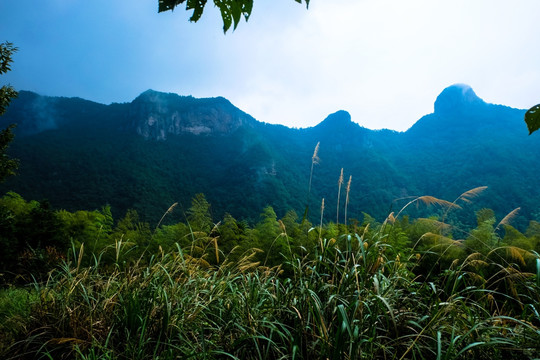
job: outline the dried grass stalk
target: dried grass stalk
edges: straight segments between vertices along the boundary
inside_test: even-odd
[[[454,203],[458,201],[458,200],[462,200],[467,203],[470,203],[472,199],[478,197],[482,192],[488,188],[487,186],[481,186],[467,191],[462,194],[458,197]]]
[[[513,210],[504,217],[499,223],[496,228],[497,230],[500,226],[504,225],[508,225],[517,215],[521,208],[519,207]]]
[[[346,190],[345,210],[344,217],[345,215],[344,224],[347,225],[347,212],[349,200],[349,196],[352,179],[352,175],[350,175],[347,185]]]
[[[421,202],[427,205],[438,205],[443,207],[454,208],[461,208],[460,206],[454,203],[452,203],[448,201],[436,198],[432,196],[422,196],[416,199],[417,203]]]
[[[339,211],[340,197],[341,187],[344,181],[343,176],[343,168],[341,168],[341,171],[340,176],[338,180],[338,192],[337,201],[336,220],[336,224],[339,224]]]

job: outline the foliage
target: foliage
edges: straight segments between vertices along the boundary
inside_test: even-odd
[[[526,112],[525,117],[525,121],[527,125],[529,131],[529,135],[536,131],[540,128],[540,104],[533,107]]]
[[[12,129],[16,126],[11,125],[6,128],[0,131],[0,182],[2,182],[7,178],[12,175],[14,175],[19,163],[17,159],[10,158],[6,153],[7,149],[9,145],[13,139],[14,135]]]
[[[477,225],[463,241],[454,239],[462,230],[442,221],[448,214],[417,219],[390,214],[382,224],[365,213],[363,222],[354,221],[348,226],[332,223],[320,224],[314,229],[291,210],[280,220],[271,206],[264,207],[257,225],[252,228],[227,214],[219,224],[195,230],[187,224],[162,225],[153,231],[131,210],[115,224],[108,206],[99,211],[47,211],[46,204],[26,201],[16,194],[11,193],[0,199],[0,206],[9,212],[12,224],[38,225],[40,233],[49,228],[51,213],[59,224],[56,232],[72,240],[71,249],[42,277],[39,268],[32,268],[34,278],[29,287],[8,287],[0,292],[0,356],[16,359],[30,358],[129,359],[162,358],[306,359],[317,358],[396,359],[535,358],[540,356],[540,256],[540,226],[533,220],[525,234],[512,227],[508,216],[497,223],[494,211],[485,208],[477,212]],[[208,218],[210,206],[202,193],[193,198],[189,224]],[[417,201],[430,200],[424,206],[453,204],[434,198],[424,198]],[[401,214],[411,205],[410,201],[397,213]],[[40,239],[37,233],[24,239]],[[52,242],[41,236],[41,242]]]
[[[9,282],[30,282],[33,278],[42,279],[47,276],[47,272],[54,268],[63,258],[69,243],[69,239],[63,236],[62,225],[61,221],[46,201],[39,202],[35,201],[27,202],[16,193],[9,193],[0,199],[0,245],[3,249],[0,253],[0,274],[1,272],[0,285]]]
[[[24,331],[25,322],[30,318],[32,307],[39,303],[39,295],[37,291],[30,289],[12,287],[10,288],[0,289],[0,354],[8,354],[8,346],[16,340],[17,335]]]
[[[46,284],[35,284],[35,291],[15,309],[0,313],[8,323],[19,318],[20,325],[12,329],[1,328],[3,351],[14,359],[32,357],[130,359],[191,357],[200,358],[273,359],[277,358],[380,359],[420,358],[463,359],[467,357],[520,359],[539,356],[538,286],[535,279],[520,271],[503,276],[502,281],[477,279],[478,258],[470,256],[461,264],[432,275],[431,281],[422,281],[411,272],[417,258],[387,258],[388,246],[385,240],[389,225],[379,224],[369,232],[366,226],[362,234],[343,234],[338,240],[324,239],[312,249],[313,257],[294,255],[281,266],[290,266],[290,275],[284,276],[280,266],[270,269],[253,261],[254,253],[248,253],[233,262],[224,261],[210,267],[204,256],[192,257],[179,247],[168,252],[159,251],[146,262],[136,261],[126,267],[117,262],[109,268],[96,255],[87,267],[81,265],[85,247],[74,248],[69,261],[55,272]],[[119,244],[118,253],[131,251]],[[7,299],[8,294],[0,293],[0,301]],[[4,310],[15,305],[5,301]],[[492,287],[489,282],[507,285]],[[493,260],[486,258],[486,267]],[[514,288],[507,288],[510,279]],[[32,316],[18,317],[30,312]]]
[[[248,20],[253,8],[253,0],[214,0],[215,6],[219,8],[224,26],[223,28],[225,33],[232,25],[235,30],[243,16],[247,22]],[[160,12],[172,10],[177,6],[186,2],[186,10],[194,10],[189,21],[196,22],[199,20],[203,13],[207,0],[158,0],[159,5],[158,10]],[[309,0],[305,0],[306,6],[309,6]],[[302,3],[302,0],[294,0],[299,3]]]
[[[80,121],[43,136],[35,135],[20,148],[34,154],[32,143],[45,142],[58,160],[52,166],[68,161],[70,169],[96,178],[95,185],[70,184],[74,179],[54,179],[58,190],[84,201],[84,194],[65,190],[70,186],[115,197],[110,191],[123,191],[122,201],[131,194],[136,205],[148,202],[160,213],[150,225],[137,209],[108,206],[93,211],[53,210],[46,201],[27,201],[12,191],[0,199],[0,239],[3,250],[1,275],[5,291],[0,292],[0,323],[18,326],[0,326],[0,355],[16,358],[144,359],[148,358],[337,359],[395,359],[534,358],[539,356],[540,224],[532,220],[525,232],[516,208],[505,215],[476,204],[486,187],[477,185],[451,202],[432,196],[403,196],[395,200],[390,189],[406,186],[403,169],[425,169],[427,187],[439,178],[455,187],[459,173],[449,171],[423,132],[430,127],[418,128],[404,136],[418,135],[411,159],[396,155],[394,164],[384,160],[384,151],[365,146],[360,159],[354,152],[341,151],[351,135],[325,136],[332,122],[306,132],[302,140],[276,128],[267,128],[266,138],[244,129],[225,137],[182,135],[172,142],[154,142],[117,132],[121,125],[111,114],[105,130],[94,126],[93,119],[106,113],[104,106],[79,101],[76,106]],[[380,208],[395,210],[380,220],[357,209],[343,225],[336,209],[336,223],[325,221],[324,212],[312,212],[318,217],[316,226],[290,208],[303,210],[305,195],[315,203],[321,194],[335,194],[335,176],[343,163],[349,164],[338,182],[338,205],[345,172],[356,175],[360,187],[369,188],[372,181],[384,187],[373,196]],[[170,204],[177,193],[206,187],[213,190],[208,198],[248,214],[259,204],[260,218],[238,221],[229,214],[212,212],[209,199],[201,193],[194,196],[186,213],[173,211],[187,200],[176,202],[163,213],[162,203]],[[308,159],[316,138],[323,139],[312,157],[310,177],[298,175],[309,170],[309,162],[294,161],[297,151]],[[77,154],[74,161],[58,141],[68,129]],[[465,141],[452,133],[446,148],[458,161],[471,153],[459,154],[453,141]],[[109,153],[121,153],[128,149],[133,156],[129,162],[110,159]],[[352,193],[347,186],[345,207],[365,195]],[[437,156],[430,169],[422,167],[427,156]],[[292,185],[290,190],[276,180],[277,172]],[[301,200],[290,207],[288,190]],[[468,219],[476,213],[476,220],[463,227],[463,212]],[[217,160],[212,167],[203,161],[209,154]],[[100,162],[110,167],[107,175],[97,169]],[[238,201],[229,203],[226,199],[235,189]],[[194,175],[184,175],[186,168],[196,168]],[[126,180],[118,187],[116,172]],[[272,194],[272,206],[261,194]],[[96,146],[96,140],[106,136],[103,146]],[[315,161],[324,164],[313,173]],[[183,159],[187,149],[195,157]],[[160,182],[165,178],[173,178],[175,183]],[[125,106],[113,107],[120,115]],[[19,305],[10,303],[9,298],[19,299]],[[124,214],[115,222],[112,214]]]
[[[13,138],[12,130],[15,125],[11,125],[1,131],[0,132],[0,182],[4,181],[8,176],[13,175],[18,166],[18,161],[7,156],[6,150]],[[14,47],[12,43],[6,42],[0,44],[0,76],[11,70],[12,54],[18,50]],[[12,99],[16,97],[17,93],[12,86],[5,85],[0,88],[0,116],[2,116],[5,112]]]
[[[199,193],[193,198],[191,202],[191,206],[188,210],[187,214],[188,216],[187,220],[193,231],[200,231],[208,233],[212,228],[213,224],[210,212],[210,205],[203,194]]]
[[[341,224],[347,207],[347,224],[353,219],[362,219],[362,212],[368,212],[379,221],[408,201],[397,199],[426,194],[445,199],[453,199],[466,188],[490,185],[473,204],[462,211],[449,210],[447,219],[465,230],[475,227],[475,212],[483,207],[493,209],[498,218],[520,205],[521,209],[512,226],[521,231],[525,230],[540,201],[540,189],[529,186],[536,180],[540,165],[535,159],[540,149],[539,138],[526,136],[522,130],[523,111],[495,105],[465,114],[432,114],[405,133],[366,130],[351,122],[345,132],[340,132],[339,124],[323,123],[311,129],[292,129],[245,120],[244,126],[234,131],[217,134],[168,134],[167,140],[145,139],[136,133],[136,124],[142,124],[148,114],[140,110],[137,103],[102,105],[80,99],[52,98],[22,91],[0,119],[2,128],[16,122],[16,137],[10,146],[10,154],[22,161],[17,176],[7,180],[0,188],[4,191],[14,191],[29,199],[48,199],[54,207],[74,212],[80,209],[99,209],[108,203],[115,218],[121,217],[130,209],[136,210],[141,220],[155,228],[169,205],[178,202],[176,209],[164,218],[163,225],[185,220],[183,211],[187,211],[193,194],[203,192],[211,205],[212,218],[216,223],[227,213],[254,226],[259,220],[259,212],[270,204],[280,219],[291,209],[302,218],[307,206],[310,210],[306,220],[318,224],[320,199],[324,197],[327,209],[339,210]],[[220,109],[223,99],[197,99],[163,94],[164,108],[171,110],[165,116]],[[346,198],[344,188],[337,199],[336,181],[342,167],[345,179],[355,178]],[[412,204],[405,212],[413,217],[430,217],[431,210]],[[234,118],[246,116],[229,104],[226,114]],[[38,124],[49,124],[52,118],[57,128],[39,128]],[[319,141],[316,165],[313,161],[314,148]]]
[[[13,44],[9,42],[5,42],[0,44],[0,75],[7,73],[11,70],[12,57],[17,48],[13,46]],[[17,97],[17,92],[11,86],[5,85],[0,88],[0,115],[4,114],[12,98]]]

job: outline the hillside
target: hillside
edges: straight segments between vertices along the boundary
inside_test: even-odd
[[[294,129],[260,122],[237,108],[224,98],[198,99],[148,90],[130,103],[103,105],[77,98],[46,97],[22,90],[0,121],[0,126],[17,123],[16,137],[9,154],[22,160],[18,175],[2,185],[2,191],[12,190],[29,199],[48,199],[53,207],[71,210],[100,208],[109,203],[115,215],[120,216],[129,208],[135,209],[148,221],[155,223],[173,202],[179,202],[185,210],[194,194],[203,192],[211,204],[214,218],[219,220],[226,211],[237,218],[255,221],[265,205],[272,205],[280,217],[291,209],[302,215],[306,206],[312,154],[316,144],[320,142],[319,163],[315,165],[310,200],[310,217],[315,220],[320,214],[320,200],[325,197],[327,221],[335,221],[336,213],[337,185],[340,169],[344,167],[345,181],[352,175],[349,216],[360,219],[364,211],[380,219],[403,205],[405,200],[394,200],[417,195],[431,195],[452,201],[464,191],[479,186],[488,186],[489,190],[466,211],[471,212],[480,207],[492,208],[502,216],[518,206],[522,208],[517,224],[526,225],[529,219],[540,218],[540,190],[535,186],[539,169],[537,155],[540,148],[538,137],[528,135],[523,119],[524,110],[485,103],[467,85],[454,85],[442,91],[435,102],[434,112],[423,117],[406,132],[374,131],[360,127],[345,110],[331,114],[314,128]],[[183,220],[182,212],[177,212],[172,220]]]

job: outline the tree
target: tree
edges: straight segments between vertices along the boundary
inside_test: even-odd
[[[12,140],[14,136],[13,132],[11,131],[16,125],[11,125],[6,128],[0,131],[0,182],[2,182],[8,177],[15,174],[15,170],[17,169],[18,165],[18,160],[9,158],[9,157],[6,153],[7,148]]]
[[[18,161],[14,159],[10,159],[6,154],[6,150],[13,138],[12,130],[15,125],[11,125],[0,132],[0,182],[2,182],[9,176],[14,174],[18,166]],[[4,74],[11,70],[12,56],[17,50],[12,43],[7,42],[0,44],[0,75]],[[16,98],[17,94],[14,88],[8,85],[5,85],[0,88],[0,116],[4,114],[12,98]]]
[[[210,205],[203,194],[199,193],[194,196],[191,201],[191,206],[187,212],[187,217],[189,224],[194,231],[201,231],[209,234],[213,226],[212,218],[210,212]]]
[[[214,0],[215,6],[219,8],[224,26],[223,28],[225,33],[232,25],[235,30],[243,16],[247,22],[248,20],[253,8],[253,0]],[[161,12],[172,10],[177,6],[186,2],[186,10],[193,10],[193,12],[190,21],[197,22],[202,16],[207,0],[158,0],[158,11]],[[309,0],[304,0],[307,7],[309,4]],[[302,0],[294,0],[298,3],[302,3]]]
[[[274,209],[269,205],[265,207],[260,215],[260,219],[261,219],[255,228],[255,234],[257,242],[254,244],[264,251],[260,258],[265,266],[273,266],[281,264],[284,260],[283,255],[288,255],[288,250],[285,238],[279,223]]]
[[[237,246],[243,246],[247,238],[243,228],[239,225],[237,221],[228,213],[226,213],[222,222],[218,229],[219,233],[219,248],[221,252],[231,260],[231,253],[233,249]],[[237,258],[237,255],[232,257]],[[242,250],[240,253],[244,251]]]
[[[0,271],[3,275],[0,280],[0,284],[7,280],[11,281],[13,276],[20,275],[25,282],[32,279],[31,274],[37,279],[46,276],[47,272],[59,263],[63,254],[68,249],[68,238],[62,235],[63,224],[61,219],[50,207],[49,202],[25,201],[19,194],[9,192],[0,199],[0,250]]]

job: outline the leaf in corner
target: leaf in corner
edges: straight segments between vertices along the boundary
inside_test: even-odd
[[[158,3],[158,12],[171,11],[178,5],[184,2],[186,0],[159,0]]]
[[[525,121],[527,125],[529,131],[529,135],[530,135],[534,132],[540,129],[540,104],[538,104],[527,111],[525,115]]]
[[[253,5],[253,0],[245,0],[242,5],[242,12],[244,16],[247,22],[252,11]]]
[[[230,11],[232,15],[233,21],[233,28],[235,31],[241,18],[242,13],[242,9],[241,5],[236,2],[232,2],[230,6]]]
[[[194,10],[194,11],[190,19],[191,22],[196,22],[199,20],[203,13],[204,8],[206,4],[207,0],[187,0],[186,10]]]
[[[230,6],[227,1],[221,0],[214,0],[214,4],[219,8],[223,22],[223,29],[225,34],[230,27],[232,23],[233,19],[231,12]]]

